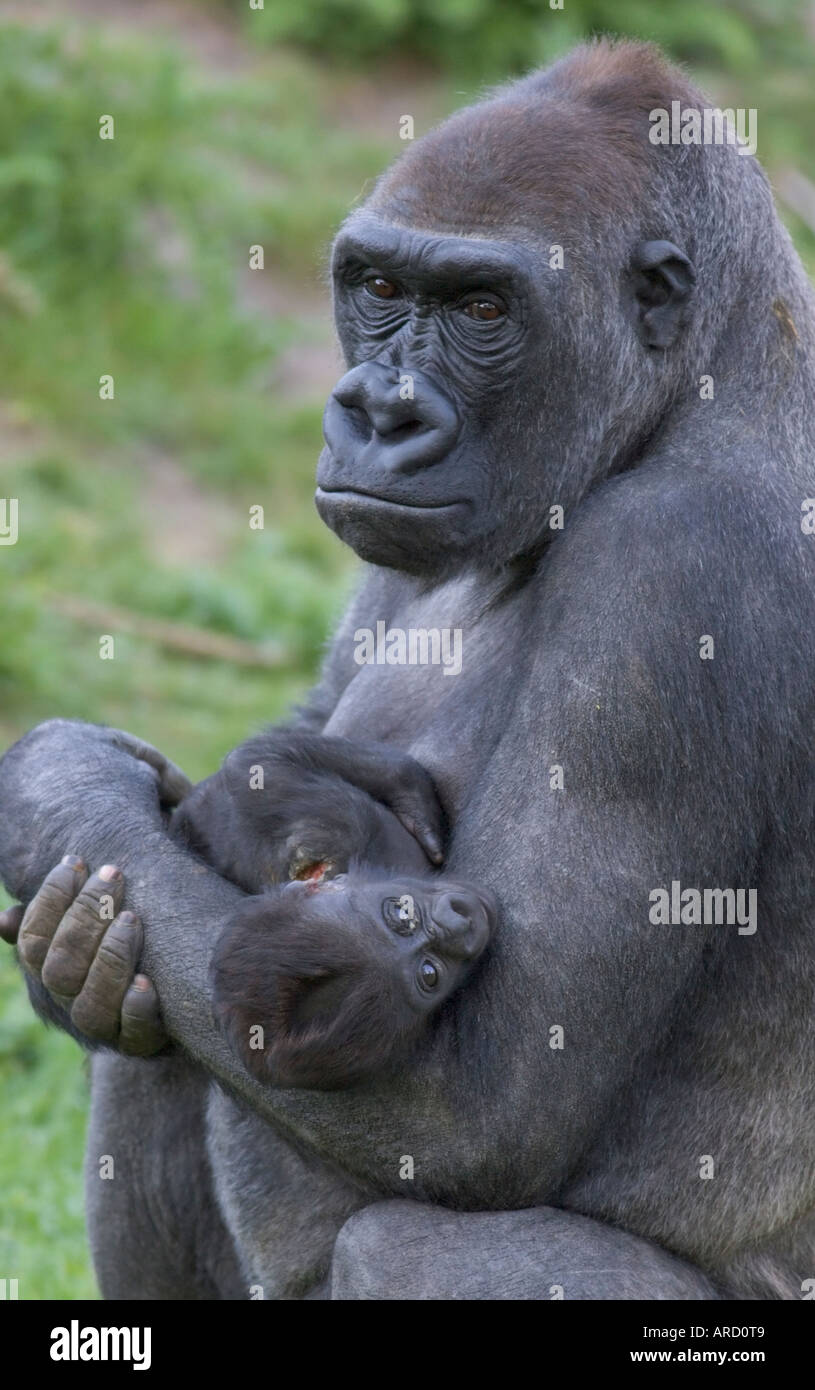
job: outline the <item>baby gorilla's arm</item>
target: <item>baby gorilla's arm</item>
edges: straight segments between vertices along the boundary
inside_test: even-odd
[[[359,868],[345,876],[319,885],[296,881],[243,903],[226,926],[216,946],[212,964],[215,1016],[231,1047],[257,1079],[276,1086],[335,1089],[361,1081],[406,1057],[435,1011],[462,982],[488,942],[496,911],[492,898],[469,887],[432,878],[401,880],[398,886]]]
[[[403,750],[386,743],[357,741],[339,737],[318,735],[304,729],[278,728],[268,730],[244,743],[225,760],[224,771],[232,788],[238,792],[251,785],[248,774],[251,767],[262,767],[269,782],[287,786],[289,774],[294,773],[293,787],[303,785],[304,778],[316,778],[318,786],[326,776],[366,794],[389,811],[422,849],[429,861],[436,865],[441,864],[444,817],[432,779],[424,767]]]
[[[345,870],[352,859],[413,871],[426,871],[427,859],[417,840],[386,805],[339,774],[336,744],[343,749],[341,765],[350,772],[351,747],[357,747],[368,784],[373,785],[377,755],[364,746],[287,731],[271,731],[246,742],[228,756],[219,772],[194,788],[178,808],[173,819],[173,834],[225,877],[252,894],[293,877],[307,877],[319,866],[332,875]]]

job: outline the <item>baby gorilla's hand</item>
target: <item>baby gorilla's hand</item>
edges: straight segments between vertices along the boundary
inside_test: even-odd
[[[143,942],[142,925],[131,911],[118,912],[125,886],[119,869],[107,865],[91,876],[81,860],[68,855],[50,873],[24,913],[19,907],[7,910],[0,925],[4,938],[13,942],[16,931],[19,957],[29,980],[32,1001],[47,1021],[54,1022],[85,1044],[107,1044],[131,1055],[150,1055],[166,1044],[155,987],[145,976],[136,973]]]
[[[245,901],[227,924],[216,945],[212,966],[215,1017],[235,1053],[254,1076],[271,1085],[327,1090],[358,1083],[406,1057],[445,1000],[461,985],[487,944],[497,912],[490,894],[433,877],[385,879],[381,870],[357,870],[334,879],[297,881]]]

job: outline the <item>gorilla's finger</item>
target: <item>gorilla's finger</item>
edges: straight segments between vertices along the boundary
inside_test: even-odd
[[[24,909],[21,903],[10,907],[0,913],[0,938],[11,945],[16,944],[18,938],[19,930],[24,914]]]
[[[121,1013],[124,999],[132,983],[143,945],[143,931],[138,919],[132,912],[126,911],[118,915],[106,931],[88,971],[86,979],[71,1008],[71,1019],[76,1028],[87,1037],[104,1042],[114,1042],[119,1035]]]
[[[443,862],[443,815],[432,779],[424,769],[414,763],[408,779],[395,788],[387,800],[387,804],[409,833],[414,836],[432,863],[439,865]]]
[[[121,1012],[121,1031],[119,1039],[119,1050],[130,1055],[148,1056],[160,1050],[169,1040],[161,1020],[160,1007],[157,993],[151,981],[145,975],[136,975],[125,997]]]
[[[124,888],[123,876],[117,868],[107,865],[91,876],[64,915],[54,935],[42,967],[42,981],[50,993],[64,1000],[72,1000],[80,993],[101,941],[119,909]]]
[[[192,784],[180,768],[168,759],[152,745],[123,730],[111,730],[114,744],[154,769],[157,775],[160,800],[165,804],[170,806],[178,804],[191,789]]]
[[[438,831],[427,823],[417,822],[411,812],[401,809],[395,804],[392,809],[408,833],[412,834],[433,864],[439,866],[443,863],[443,851],[442,842]]]
[[[47,954],[64,915],[85,883],[88,871],[82,859],[68,855],[48,875],[34,898],[25,910],[19,932],[18,953],[25,970],[36,977],[40,976]]]

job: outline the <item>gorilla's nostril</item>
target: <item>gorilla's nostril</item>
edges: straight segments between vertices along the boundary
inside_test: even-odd
[[[370,439],[374,431],[372,422],[365,410],[358,406],[349,405],[343,408],[344,422],[353,437],[357,438],[361,442],[365,442]]]
[[[463,895],[451,893],[444,893],[437,900],[432,913],[434,922],[446,932],[455,933],[468,930],[470,925],[471,911],[471,905],[468,899]]]
[[[383,431],[377,427],[377,432],[381,435],[386,435],[389,440],[393,442],[401,440],[406,440],[419,433],[425,428],[419,420],[412,419],[401,424],[395,424],[393,427]]]
[[[332,395],[342,408],[346,423],[359,435],[370,435],[372,431],[390,443],[399,442],[421,432],[427,426],[417,417],[414,404],[400,400],[390,400],[374,391],[363,392],[357,383],[344,389],[338,387]]]
[[[451,400],[438,386],[416,370],[404,375],[377,362],[365,362],[350,370],[334,389],[327,404],[323,422],[323,433],[332,457],[325,465],[322,473],[339,472],[343,482],[352,484],[355,490],[378,490],[382,478],[414,474],[444,459],[456,443],[459,427],[457,412]],[[403,396],[402,375],[411,376],[412,388],[409,397]],[[324,486],[325,476],[320,476],[320,485]]]
[[[477,895],[460,889],[451,889],[438,894],[431,908],[431,916],[439,937],[438,946],[450,959],[475,960],[483,951],[489,938],[491,927],[489,915]]]

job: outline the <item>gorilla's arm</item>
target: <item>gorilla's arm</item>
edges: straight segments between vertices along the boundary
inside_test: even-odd
[[[88,864],[116,864],[126,873],[129,896],[145,919],[167,925],[171,950],[154,955],[149,938],[145,943],[143,965],[160,994],[165,1023],[193,1057],[206,1055],[212,1071],[227,1078],[234,1067],[225,1045],[216,1036],[209,1012],[206,977],[209,949],[224,918],[234,911],[245,896],[171,839],[160,781],[155,771],[118,740],[113,730],[55,719],[34,729],[0,759],[0,802],[7,810],[0,829],[0,873],[10,892],[28,903],[44,885],[45,905],[60,915],[77,890],[48,871],[62,859],[67,845]],[[86,911],[76,923],[92,930],[102,884],[97,873],[89,882]],[[49,1002],[51,1020],[82,1038],[42,986],[39,991]],[[114,910],[120,906],[121,889],[113,884]]]
[[[0,936],[11,945],[17,944],[32,1005],[45,1021],[58,1026],[85,1046],[113,1044],[122,1052],[140,1056],[154,1053],[167,1043],[155,987],[147,977],[136,973],[143,951],[143,927],[132,911],[120,912],[124,887],[121,873],[111,864],[92,876],[81,857],[67,853],[42,882],[28,911],[19,903],[0,913]],[[149,788],[160,809],[167,811],[192,791],[189,779],[157,749],[131,734],[114,728],[85,730],[98,736],[88,752],[87,778],[98,788],[110,749],[132,760],[131,773]],[[33,814],[36,775],[15,749],[9,750],[10,798],[3,805],[16,808],[0,826],[8,831],[6,884],[14,893],[24,881],[27,849],[25,837],[26,817]],[[30,781],[31,806],[13,798],[23,766]],[[49,728],[67,748],[73,726],[66,721],[53,721]],[[32,734],[26,750],[42,741]],[[34,897],[21,888],[17,896]]]

